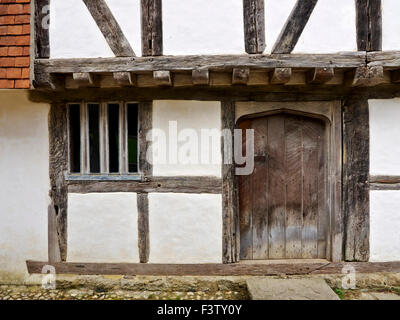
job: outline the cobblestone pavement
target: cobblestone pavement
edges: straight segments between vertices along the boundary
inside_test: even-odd
[[[76,289],[47,290],[37,286],[6,286],[0,286],[0,300],[241,300],[248,299],[247,293],[235,291],[224,291],[208,292],[204,291],[190,292],[182,292],[176,291],[172,292],[150,291],[139,291],[141,292],[126,290],[98,291],[83,289],[84,288]]]
[[[144,291],[116,290],[100,291],[81,288],[77,289],[46,290],[39,286],[28,286],[0,285],[0,300],[244,300],[249,299],[247,292],[233,291],[213,291],[215,292],[199,291],[190,292],[176,291],[172,292],[166,291]],[[400,300],[400,288],[392,287],[394,288],[376,288],[352,290],[346,290],[336,289],[334,290],[342,300]]]

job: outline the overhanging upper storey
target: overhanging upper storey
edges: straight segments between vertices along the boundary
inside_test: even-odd
[[[50,51],[49,20],[50,0],[36,0],[34,7],[34,31],[35,55],[33,63],[32,84],[34,88],[49,90],[78,89],[83,87],[106,88],[131,87],[187,87],[191,86],[220,87],[236,85],[249,86],[288,86],[305,85],[361,87],[395,83],[400,82],[400,52],[382,52],[382,0],[357,0],[353,6],[355,27],[353,34],[342,35],[344,43],[347,37],[354,37],[354,45],[359,51],[348,51],[335,54],[321,53],[292,53],[313,16],[318,14],[318,5],[325,0],[298,0],[289,13],[287,19],[274,43],[270,54],[265,54],[268,40],[265,20],[266,12],[264,0],[243,0],[241,20],[236,22],[243,27],[243,48],[247,54],[229,54],[164,55],[162,0],[140,0],[140,13],[141,29],[140,34],[141,50],[131,44],[106,0],[83,0],[78,2],[90,15],[115,57],[95,58],[70,57],[66,58],[51,58]],[[329,26],[322,24],[319,29],[324,30]],[[187,20],[181,20],[184,27]],[[208,23],[213,24],[211,18]]]

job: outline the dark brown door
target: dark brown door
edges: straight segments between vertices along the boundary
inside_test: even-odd
[[[242,121],[238,126],[243,129],[248,128],[254,129],[254,147],[255,155],[254,172],[248,176],[239,176],[239,188],[241,247],[241,259],[301,259],[326,258],[326,250],[329,228],[329,214],[327,202],[327,156],[325,123],[321,120],[299,115],[281,113],[274,115],[266,116]]]

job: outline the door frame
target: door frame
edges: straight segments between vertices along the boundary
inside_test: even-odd
[[[321,101],[299,102],[259,102],[250,101],[246,102],[236,102],[231,110],[234,114],[230,115],[235,128],[240,120],[247,118],[255,118],[280,113],[298,114],[321,119],[326,122],[326,128],[328,135],[328,154],[327,158],[328,166],[328,205],[330,217],[330,235],[327,240],[327,259],[336,262],[343,261],[343,236],[342,195],[342,124],[341,101]],[[226,258],[224,251],[224,263],[239,262],[240,242],[239,209],[238,205],[239,195],[237,188],[237,180],[235,175],[223,175],[223,185],[227,185],[230,183],[234,186],[233,190],[230,188],[223,189],[223,197],[233,196],[233,201],[229,202],[231,207],[224,206],[224,218],[227,212],[231,212],[232,216],[228,219],[223,218],[224,230],[228,231],[229,236],[225,233],[223,240],[223,248],[231,248],[231,252],[236,252],[236,254]],[[233,179],[233,181],[227,181],[227,179]],[[225,194],[231,192],[231,195]]]

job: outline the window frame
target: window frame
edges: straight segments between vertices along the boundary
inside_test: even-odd
[[[67,138],[68,142],[67,153],[68,169],[65,175],[65,180],[86,181],[138,181],[142,180],[143,174],[141,174],[141,169],[139,165],[139,153],[140,147],[138,138],[137,153],[137,172],[129,172],[128,124],[128,105],[133,104],[137,106],[137,137],[139,137],[139,102],[135,101],[120,101],[111,100],[99,102],[87,101],[66,102],[67,112]],[[119,104],[118,147],[118,157],[119,173],[109,173],[109,143],[108,120],[108,106],[114,104]],[[90,148],[89,125],[89,111],[88,106],[92,104],[99,105],[99,143],[100,165],[100,173],[90,173]],[[80,172],[71,172],[71,140],[70,105],[80,105],[80,148],[79,152],[80,156]]]

